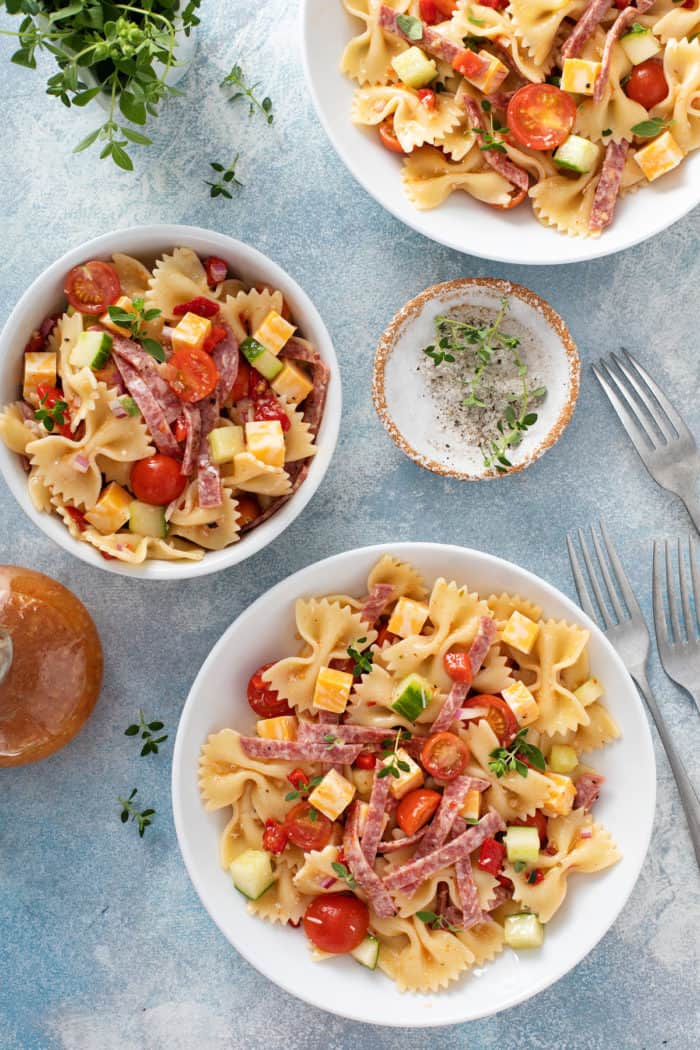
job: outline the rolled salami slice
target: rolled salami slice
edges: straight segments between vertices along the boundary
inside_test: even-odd
[[[251,757],[286,760],[347,764],[352,764],[361,750],[360,746],[338,744],[332,745],[300,741],[284,741],[242,736],[240,741],[244,751]]]
[[[656,0],[637,0],[636,5],[625,8],[619,15],[607,33],[601,59],[601,68],[594,86],[593,102],[598,103],[602,100],[609,81],[609,74],[614,44],[621,38],[634,23],[639,16],[645,14],[653,5]]]
[[[497,150],[491,149],[483,151],[484,158],[490,166],[514,185],[523,190],[528,191],[530,184],[529,175],[525,170],[519,167],[505,154]],[[472,127],[476,129],[487,130],[479,105],[471,96],[465,95],[463,101],[464,106],[467,112]]]
[[[612,221],[619,193],[620,185],[629,146],[627,141],[623,140],[618,143],[611,142],[607,145],[605,156],[593,200],[589,223],[589,228],[595,232],[600,232],[608,226]]]
[[[218,416],[218,407],[214,399],[199,402],[201,426],[199,450],[197,458],[197,481],[199,506],[203,508],[211,508],[220,506],[223,501],[219,467],[211,462],[209,450],[208,435],[214,427]]]
[[[374,625],[384,613],[394,598],[395,594],[395,588],[390,584],[380,583],[374,585],[364,602],[360,611],[360,617],[363,622]]]
[[[415,844],[419,842],[426,834],[427,828],[423,827],[412,835],[394,839],[381,841],[376,851],[382,854],[391,853]]]
[[[580,776],[576,782],[576,793],[573,805],[573,809],[582,809],[587,813],[597,800],[602,786],[606,779],[603,775],[592,773],[585,773]]]
[[[385,811],[390,789],[389,777],[379,778],[375,775],[369,801],[364,830],[361,842],[362,851],[369,865],[374,865],[383,829]]]
[[[359,841],[358,832],[359,809],[357,803],[353,803],[346,822],[343,840],[343,850],[348,868],[360,889],[366,894],[373,909],[379,918],[389,918],[394,915],[395,909],[391,898],[384,884],[367,860]]]
[[[379,744],[392,736],[388,730],[378,728],[348,724],[333,724],[333,729],[329,730],[328,724],[309,722],[300,722],[299,729],[299,738],[304,740],[321,741],[331,731],[336,739],[344,743],[371,744]]]
[[[219,375],[219,379],[216,390],[215,395],[218,406],[222,405],[229,396],[238,374],[239,362],[239,346],[238,341],[229,326],[224,324],[227,333],[226,337],[217,344],[212,355]]]
[[[613,0],[589,0],[588,6],[570,34],[563,44],[561,50],[562,59],[579,57],[583,50],[584,46],[597,27],[602,21],[612,5]]]
[[[478,891],[473,878],[471,859],[467,856],[455,862],[455,868],[457,885],[462,913],[462,925],[465,930],[469,929],[483,921],[484,914],[479,901]]]
[[[400,29],[397,20],[398,12],[386,5],[382,5],[379,14],[379,24],[385,31],[397,36],[412,45],[418,44],[426,52],[451,65],[454,60],[464,49],[454,44],[437,31],[423,24],[422,36],[419,41],[411,38]]]
[[[171,430],[161,405],[157,398],[152,391],[146,379],[138,372],[136,368],[118,353],[114,353],[115,364],[129,393],[142,413],[153,440],[159,452],[175,457],[180,457],[180,448]]]
[[[199,408],[195,405],[185,404],[182,409],[187,421],[187,434],[181,471],[183,475],[189,476],[194,472],[197,462],[201,441],[201,416]]]
[[[482,617],[476,634],[469,650],[469,657],[473,678],[478,672],[488,651],[496,636],[497,629],[494,620],[489,617]],[[447,730],[456,719],[462,705],[468,694],[469,687],[466,683],[455,682],[441,710],[432,725],[432,732],[439,732]]]
[[[111,333],[113,340],[113,347],[112,352],[132,366],[142,377],[158,402],[168,423],[172,422],[182,413],[182,403],[158,369],[157,363],[151,355],[135,342],[126,338]]]
[[[415,859],[391,872],[384,880],[384,886],[389,890],[405,889],[416,882],[421,883],[427,878],[464,857],[468,857],[471,852],[479,847],[485,839],[505,829],[505,825],[499,813],[492,810],[481,819],[477,825],[470,828],[451,841],[419,859]]]
[[[279,357],[304,362],[310,366],[313,376],[314,389],[307,397],[303,403],[303,409],[304,419],[308,424],[312,433],[316,436],[322,419],[330,380],[330,370],[317,351],[308,344],[292,337],[280,352]]]

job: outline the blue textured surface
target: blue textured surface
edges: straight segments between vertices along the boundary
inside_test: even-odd
[[[288,269],[316,302],[334,338],[345,383],[345,411],[337,454],[321,489],[305,512],[274,546],[231,571],[178,585],[140,583],[93,570],[52,546],[1,489],[0,561],[35,566],[69,585],[91,609],[105,643],[106,667],[102,699],[83,733],[61,753],[37,766],[0,773],[0,1047],[4,1050],[160,1050],[391,1047],[419,1050],[432,1038],[429,1031],[398,1033],[344,1022],[289,998],[238,957],[203,912],[180,861],[169,808],[169,761],[179,712],[196,671],[225,626],[256,596],[291,572],[328,554],[372,542],[420,538],[474,546],[514,560],[573,595],[564,542],[567,529],[605,515],[648,613],[651,536],[685,535],[691,527],[682,505],[650,482],[587,367],[599,354],[623,345],[633,348],[674,396],[700,434],[697,289],[700,211],[649,243],[615,258],[552,270],[486,264],[430,244],[382,212],[344,171],[316,120],[304,86],[296,43],[296,5],[274,0],[255,5],[208,0],[195,63],[182,84],[187,96],[167,105],[152,148],[139,152],[135,174],[122,173],[70,148],[99,122],[96,110],[68,112],[44,95],[41,76],[10,66],[7,39],[0,46],[4,133],[0,170],[3,247],[0,290],[1,320],[30,281],[69,246],[110,229],[142,222],[184,222],[222,230],[258,247]],[[564,315],[578,342],[584,364],[580,402],[572,424],[559,444],[526,473],[496,482],[472,485],[436,478],[402,457],[377,421],[370,399],[371,362],[377,338],[398,306],[432,282],[470,275],[508,277],[531,286]],[[497,1017],[433,1034],[444,1048],[587,1050],[697,1045],[700,886],[674,782],[657,742],[659,788],[652,850],[631,900],[607,938],[574,971],[531,1003]],[[668,682],[654,659],[651,678],[696,783],[700,777],[698,714],[688,698]],[[271,128],[224,104],[215,85],[237,58],[274,98],[276,119]],[[142,759],[123,732],[139,707],[166,722],[170,735],[163,754]],[[234,201],[209,200],[204,184],[209,160],[225,160],[238,150],[243,188]],[[116,796],[134,787],[159,813],[144,842],[119,822]]]

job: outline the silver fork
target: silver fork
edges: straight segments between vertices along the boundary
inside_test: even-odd
[[[687,547],[688,555],[688,570],[686,567],[680,540],[677,541],[677,565],[680,594],[680,610],[677,599],[671,553],[668,542],[655,541],[653,559],[653,603],[656,637],[662,664],[667,674],[688,692],[700,711],[700,572],[692,543],[689,538]],[[667,600],[670,625],[664,606],[664,592]]]
[[[698,495],[698,482],[700,478],[700,456],[695,439],[681,416],[649,373],[628,351],[624,349],[622,358],[612,354],[593,365],[593,371],[610,401],[648,472],[659,486],[678,495],[685,504],[698,532],[700,532],[700,499]]]
[[[576,531],[590,582],[600,613],[597,613],[589,594],[571,533],[567,537],[567,546],[572,570],[581,606],[591,619],[601,627],[633,678],[651,713],[676,780],[684,809],[697,862],[700,868],[700,804],[649,685],[646,672],[650,646],[649,632],[637,600],[626,576],[621,562],[602,522],[600,528],[610,569],[596,531],[590,529],[598,565],[597,572],[582,530]],[[607,604],[604,596],[601,577],[607,594]],[[612,607],[615,619],[610,613],[608,606]]]

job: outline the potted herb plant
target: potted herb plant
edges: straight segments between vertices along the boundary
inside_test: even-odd
[[[106,119],[75,147],[75,153],[97,144],[101,158],[109,157],[121,168],[132,171],[133,165],[129,150],[132,145],[150,145],[151,139],[139,129],[147,124],[148,118],[157,116],[159,104],[168,95],[179,94],[173,84],[184,71],[186,58],[192,57],[192,29],[200,23],[196,13],[202,0],[134,0],[122,3],[96,0],[0,0],[0,7],[22,18],[17,34],[19,45],[11,60],[22,67],[36,68],[36,52],[41,49],[53,55],[59,71],[48,78],[47,94],[59,98],[65,106],[84,106],[97,98],[106,112]]]

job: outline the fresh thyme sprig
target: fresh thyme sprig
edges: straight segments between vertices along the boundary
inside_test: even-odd
[[[155,721],[148,723],[145,720],[142,709],[139,709],[139,721],[128,726],[125,731],[124,735],[132,737],[139,735],[144,742],[140,754],[142,757],[151,754],[158,754],[160,745],[169,738],[167,734],[157,737],[153,735],[164,728],[164,723],[160,721]]]
[[[507,126],[501,125],[497,118],[494,117],[492,110],[492,104],[485,98],[481,103],[481,108],[489,116],[489,129],[475,128],[475,132],[482,137],[482,143],[479,148],[482,151],[487,151],[494,150],[501,153],[506,154],[507,152],[503,139],[504,135],[508,134],[509,130]]]
[[[419,919],[435,930],[441,929],[453,932],[458,932],[460,928],[448,922],[445,917],[430,910],[419,910],[416,914]]]
[[[138,828],[139,837],[143,838],[146,828],[152,824],[152,817],[156,815],[156,810],[152,808],[141,810],[132,802],[137,794],[137,790],[135,787],[131,792],[127,799],[120,797],[116,800],[122,805],[120,819],[123,824],[127,823],[130,819],[137,824]]]
[[[410,767],[407,762],[399,758],[398,753],[400,743],[410,739],[411,735],[407,730],[398,730],[394,739],[388,738],[382,742],[382,756],[385,762],[380,770],[376,774],[378,779],[386,777],[390,775],[395,778],[399,778],[402,772],[410,772]]]
[[[345,864],[336,861],[332,863],[331,867],[337,876],[345,881],[350,889],[356,889],[357,884],[355,879]]]
[[[285,801],[292,801],[301,798],[306,798],[312,789],[319,785],[324,777],[319,775],[312,778],[305,783],[300,785],[298,789],[292,790],[285,795]]]
[[[525,727],[517,732],[510,744],[494,749],[490,754],[489,768],[499,779],[509,772],[516,772],[526,778],[528,774],[528,766],[519,756],[523,757],[541,772],[545,772],[546,766],[543,754],[535,745],[528,743],[525,739],[529,729]]]
[[[205,179],[205,184],[210,187],[210,198],[216,198],[222,196],[228,199],[232,199],[233,195],[231,191],[232,187],[242,187],[243,183],[236,177],[236,166],[240,155],[236,153],[230,165],[226,167],[219,162],[210,162],[210,166],[214,172],[221,176],[217,182],[212,182]]]
[[[56,425],[61,426],[65,425],[65,414],[68,409],[68,403],[64,400],[58,399],[51,405],[48,404],[49,393],[47,393],[41,399],[41,407],[35,413],[35,417],[37,421],[41,422],[48,433],[52,433]]]
[[[221,88],[232,87],[237,89],[228,99],[229,103],[242,99],[247,100],[249,107],[249,115],[251,116],[258,110],[264,117],[268,125],[273,124],[272,102],[268,95],[259,100],[255,93],[260,86],[259,82],[254,83],[250,86],[246,84],[246,77],[240,65],[236,63],[221,83]]]
[[[360,679],[363,674],[367,674],[371,672],[373,664],[373,656],[370,650],[361,651],[358,647],[367,643],[367,637],[363,637],[356,640],[355,645],[347,647],[347,654],[354,661],[353,674],[355,679]]]
[[[158,341],[148,336],[148,323],[158,318],[161,314],[160,309],[154,308],[145,309],[145,298],[136,296],[132,299],[133,311],[128,311],[116,306],[108,306],[108,313],[111,320],[120,327],[129,331],[132,339],[140,343],[145,350],[156,360],[162,363],[165,359],[165,351]]]
[[[546,395],[547,391],[543,385],[531,391],[528,382],[528,370],[518,353],[516,347],[512,347],[511,352],[517,368],[521,383],[521,390],[506,407],[503,417],[497,422],[498,438],[490,441],[487,449],[481,449],[485,467],[494,469],[499,473],[504,473],[513,466],[507,454],[509,449],[520,444],[524,433],[538,421],[538,414],[532,410]]]

